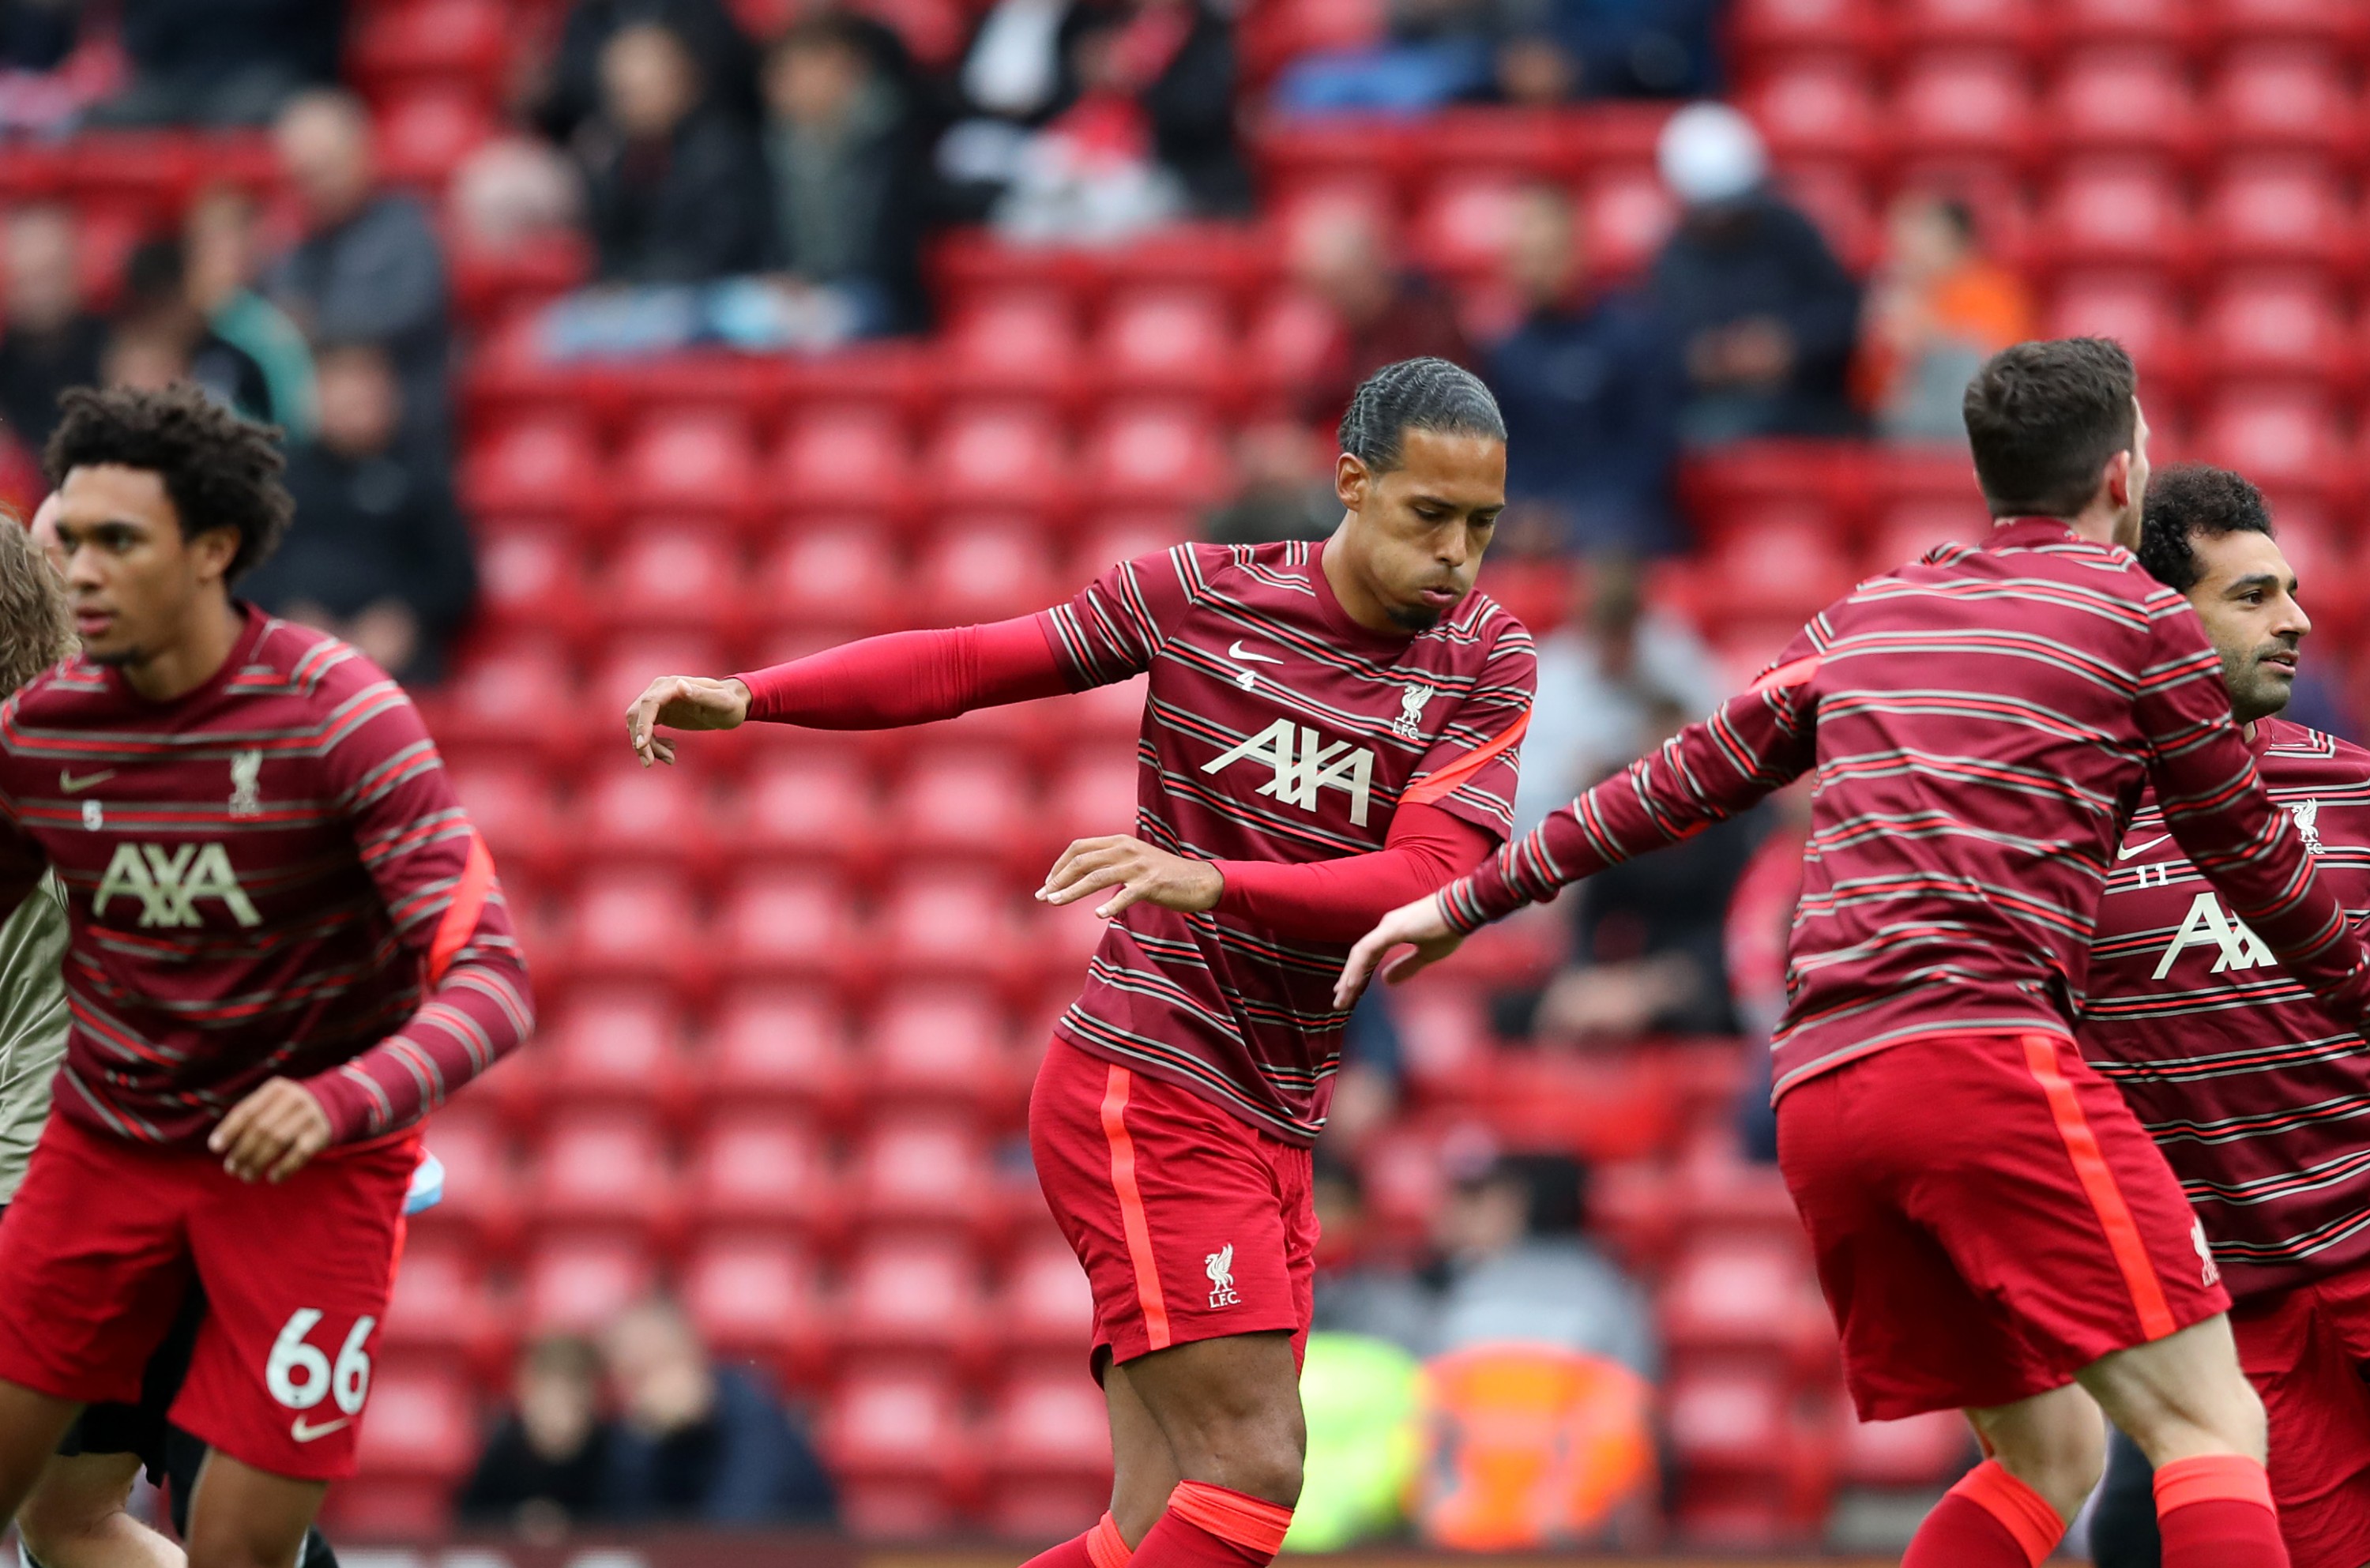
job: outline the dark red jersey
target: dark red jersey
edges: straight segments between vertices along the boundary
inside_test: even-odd
[[[1400,803],[1430,803],[1501,836],[1510,831],[1518,749],[1536,681],[1532,640],[1519,622],[1478,591],[1421,635],[1387,635],[1358,626],[1337,603],[1310,543],[1248,547],[1189,545],[1121,564],[1041,621],[1080,688],[1150,673],[1140,744],[1137,836],[1169,852],[1207,859],[1307,862],[1380,850]],[[1287,938],[1222,913],[1181,914],[1139,903],[1110,922],[1081,997],[1058,1024],[1063,1035],[1090,1052],[1196,1090],[1277,1138],[1307,1143],[1322,1129],[1344,1019],[1330,999],[1349,943]]]
[[[1936,1033],[2071,1029],[2088,991],[2091,940],[2106,878],[2145,786],[2155,783],[2168,830],[2295,973],[2356,1019],[2370,997],[2370,963],[2288,818],[2271,803],[2232,718],[2215,651],[2186,600],[2150,579],[2126,550],[2085,541],[2054,519],[2003,523],[1982,548],[1946,545],[1918,563],[1867,582],[1815,619],[1752,689],[1545,823],[1444,894],[1452,921],[1466,930],[1605,866],[1673,841],[1816,768],[1804,884],[1789,948],[1788,1011],[1775,1036],[1777,1091],[1870,1052]]]
[[[436,749],[403,690],[342,641],[247,609],[245,628],[221,671],[194,692],[163,704],[138,697],[116,672],[72,658],[0,705],[0,899],[10,905],[53,865],[67,893],[71,931],[63,970],[73,1024],[53,1101],[60,1113],[118,1136],[162,1145],[198,1142],[243,1095],[272,1075],[310,1080],[341,1142],[381,1135],[413,1122],[521,1042],[532,1026],[528,984],[491,862],[454,795]]]
[[[2111,872],[2091,951],[2090,990],[2077,1034],[2085,1058],[2119,1087],[2182,1182],[2234,1297],[2280,1290],[2370,1260],[2370,1054],[2354,1020],[2337,1018],[2295,979],[2179,849],[2151,791],[2134,817]],[[2288,813],[2325,882],[2356,917],[2370,910],[2370,751],[2275,718],[2256,724],[2252,748],[2272,798]]]

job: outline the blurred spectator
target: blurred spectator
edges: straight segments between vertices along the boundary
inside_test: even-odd
[[[538,129],[556,142],[567,142],[601,110],[604,95],[603,55],[616,35],[632,26],[655,25],[668,29],[687,48],[713,106],[745,129],[754,129],[761,111],[758,51],[723,0],[574,0],[563,23],[558,45],[551,60],[548,79],[536,100],[533,117]]]
[[[268,408],[293,446],[311,440],[316,425],[317,398],[311,351],[302,332],[286,314],[257,294],[252,285],[259,269],[256,202],[247,192],[225,185],[202,193],[191,204],[185,225],[184,254],[190,299],[217,338],[241,351],[256,363],[268,389]]]
[[[106,323],[85,308],[79,271],[77,232],[72,211],[62,205],[30,204],[15,208],[6,218],[6,330],[0,333],[0,413],[11,435],[29,452],[40,452],[58,421],[57,397],[68,387],[96,384],[109,334]]]
[[[1655,555],[1682,545],[1670,493],[1684,385],[1673,334],[1647,303],[1628,294],[1594,293],[1587,284],[1585,248],[1571,197],[1561,188],[1539,183],[1523,191],[1516,211],[1505,272],[1525,312],[1521,324],[1490,353],[1486,372],[1509,431],[1507,490],[1514,527],[1501,531],[1508,544],[1518,531],[1537,534],[1567,552],[1593,553],[1609,548]]]
[[[504,135],[489,140],[463,160],[448,189],[447,201],[458,240],[487,253],[509,253],[531,243],[581,233],[584,224],[581,184],[574,162],[550,144],[525,135]]]
[[[1209,513],[1203,523],[1202,536],[1211,543],[1249,545],[1299,539],[1315,541],[1329,537],[1340,525],[1344,510],[1334,490],[1331,455],[1335,449],[1329,437],[1319,439],[1297,421],[1277,419],[1253,422],[1241,430],[1234,444],[1238,488],[1233,498]]]
[[[268,273],[266,293],[316,340],[374,341],[386,349],[402,384],[407,439],[441,456],[450,445],[449,294],[443,257],[428,213],[416,197],[376,189],[368,111],[357,98],[341,90],[305,94],[288,106],[277,126],[278,151],[304,215],[305,237]]]
[[[319,439],[292,455],[285,479],[296,504],[295,522],[279,550],[243,582],[242,594],[277,614],[335,632],[400,680],[431,684],[442,674],[445,646],[466,616],[477,586],[470,540],[441,464],[400,444],[401,389],[386,355],[374,345],[327,346],[318,357]]]
[[[1230,21],[1207,0],[999,0],[982,23],[958,76],[967,114],[938,144],[938,166],[970,215],[986,215],[1018,239],[1064,243],[1105,243],[1178,215],[1234,216],[1249,211],[1251,190],[1236,136],[1236,63]]]
[[[852,336],[920,329],[927,315],[919,263],[925,214],[925,161],[903,90],[879,64],[853,19],[827,11],[796,24],[769,53],[764,82],[769,112],[764,148],[772,180],[774,266],[785,289],[829,291]]]
[[[92,123],[114,126],[248,127],[265,125],[303,88],[335,81],[345,21],[344,0],[121,0],[120,32],[134,77],[123,93],[93,109]]]
[[[119,60],[106,29],[94,28],[84,37],[85,0],[0,0],[0,131],[54,135],[69,130],[93,103],[115,88]]]
[[[2033,335],[2033,308],[2021,280],[1981,251],[1973,212],[1962,201],[1917,190],[1897,197],[1887,216],[1887,251],[1870,285],[1856,375],[1863,404],[1872,409],[1879,431],[1891,440],[1964,443],[1963,398],[1968,382],[1992,352]]]
[[[192,297],[180,242],[161,237],[141,243],[126,261],[123,304],[109,352],[106,378],[111,385],[132,385],[158,388],[184,378],[197,383],[212,398],[247,417],[269,423],[278,422],[269,383],[255,358],[214,332]]]
[[[1811,221],[1767,187],[1764,144],[1748,121],[1726,104],[1697,103],[1674,114],[1662,130],[1658,153],[1662,178],[1684,207],[1679,225],[1651,266],[1655,301],[1680,336],[1692,392],[1682,432],[1694,444],[1711,444],[1754,436],[1847,434],[1855,424],[1845,385],[1858,311],[1858,289]]]
[[[831,1483],[807,1439],[772,1393],[750,1371],[713,1364],[685,1318],[673,1304],[653,1300],[635,1308],[611,1325],[603,1341],[610,1374],[619,1394],[624,1424],[611,1497],[622,1517],[722,1526],[832,1522],[835,1509]]]
[[[697,61],[678,36],[662,24],[635,23],[612,33],[600,51],[601,110],[576,133],[576,152],[585,178],[591,226],[598,253],[598,276],[604,282],[648,284],[699,283],[760,271],[766,258],[770,201],[765,168],[754,134],[721,110],[705,102]]]
[[[1393,1260],[1372,1231],[1363,1182],[1357,1170],[1328,1147],[1316,1156],[1312,1182],[1313,1200],[1319,1225],[1312,1324],[1315,1332],[1360,1336],[1386,1342],[1420,1357],[1430,1354],[1437,1340],[1439,1306],[1435,1290],[1402,1262]]]
[[[1729,695],[1717,663],[1691,624],[1649,603],[1635,563],[1607,556],[1576,570],[1573,582],[1582,597],[1582,612],[1538,643],[1537,699],[1523,747],[1516,806],[1516,832],[1523,833],[1610,773],[1642,756],[1656,738],[1654,713],[1668,708],[1691,720],[1709,713]]]
[[[540,1539],[558,1535],[569,1526],[601,1519],[611,1512],[610,1474],[615,1462],[616,1427],[601,1412],[599,1357],[589,1342],[559,1335],[534,1342],[523,1351],[516,1368],[513,1395],[517,1405],[492,1434],[456,1504],[461,1517],[474,1524],[508,1526]]]
[[[1444,1354],[1491,1343],[1529,1343],[1604,1356],[1647,1378],[1654,1378],[1659,1358],[1649,1305],[1643,1290],[1583,1235],[1586,1170],[1576,1159],[1559,1154],[1505,1154],[1457,1182],[1435,1225],[1436,1239],[1450,1268],[1450,1282],[1444,1298],[1438,1349]]]
[[[1515,101],[1541,101],[1525,88],[1543,79],[1537,63],[1521,56],[1552,51],[1582,96],[1593,98],[1700,97],[1719,91],[1720,58],[1715,37],[1719,0],[1506,0],[1509,45],[1499,53],[1501,95]]]
[[[1581,98],[1696,97],[1717,90],[1719,57],[1714,34],[1718,0],[1394,0],[1389,8],[1389,41],[1379,46],[1316,53],[1293,62],[1277,83],[1275,102],[1291,112],[1423,111],[1455,101],[1490,98],[1537,108]]]
[[[1466,340],[1448,299],[1421,276],[1396,268],[1380,216],[1361,205],[1346,204],[1311,214],[1297,233],[1291,264],[1298,282],[1331,308],[1335,329],[1328,353],[1303,395],[1303,412],[1309,421],[1329,431],[1336,425],[1360,381],[1382,365],[1411,357],[1436,356],[1473,369],[1481,363]]]

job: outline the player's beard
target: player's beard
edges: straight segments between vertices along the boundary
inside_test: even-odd
[[[1410,634],[1420,634],[1433,628],[1441,617],[1441,612],[1422,604],[1405,605],[1385,604],[1385,614],[1397,628]]]
[[[2226,687],[2231,692],[2235,717],[2243,724],[2278,714],[2289,705],[2294,693],[2294,674],[2284,682],[2269,674],[2266,660],[2272,655],[2295,651],[2289,644],[2274,641],[2256,647],[2242,655],[2225,653],[2223,657]]]

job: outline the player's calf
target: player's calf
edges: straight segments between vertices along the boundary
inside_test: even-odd
[[[327,1490],[327,1483],[276,1475],[252,1467],[215,1449],[205,1459],[191,1500],[187,1551],[189,1568],[290,1568],[295,1564]]]
[[[52,1458],[16,1520],[28,1554],[43,1568],[183,1568],[181,1549],[129,1514],[127,1505],[143,1461],[133,1453],[92,1453]]]
[[[13,1519],[32,1493],[57,1445],[81,1407],[77,1402],[40,1393],[22,1385],[0,1379],[0,1518]]]

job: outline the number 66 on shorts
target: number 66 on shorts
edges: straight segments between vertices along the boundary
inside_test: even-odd
[[[317,1309],[305,1308],[293,1314],[274,1342],[265,1367],[266,1384],[275,1400],[294,1412],[309,1411],[333,1391],[337,1407],[350,1417],[360,1414],[367,1396],[372,1366],[364,1346],[378,1320],[370,1314],[358,1318],[342,1343],[333,1367],[328,1357],[306,1338],[325,1315]]]

